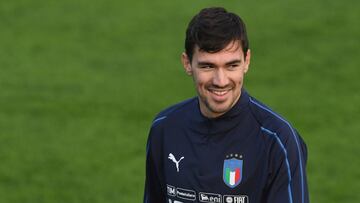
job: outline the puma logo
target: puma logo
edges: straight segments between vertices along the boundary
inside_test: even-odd
[[[176,166],[177,172],[179,172],[179,164],[182,159],[184,159],[184,157],[182,157],[177,161],[175,157],[172,153],[169,153],[168,159],[172,160],[175,164]]]

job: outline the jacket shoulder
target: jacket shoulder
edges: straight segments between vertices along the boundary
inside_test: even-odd
[[[161,123],[169,117],[182,111],[186,110],[186,107],[190,104],[196,101],[196,97],[192,97],[194,98],[187,99],[171,106],[163,110],[159,113],[157,115],[154,119],[152,123],[152,127],[159,125]]]
[[[250,109],[253,115],[261,127],[268,129],[274,132],[278,132],[279,135],[284,135],[295,134],[295,130],[289,121],[288,121],[280,115],[264,104],[252,97],[249,98],[249,103]]]
[[[253,98],[250,98],[250,108],[252,113],[257,121],[261,127],[261,129],[265,134],[273,136],[277,138],[279,142],[283,145],[282,147],[286,148],[294,152],[299,156],[303,155],[306,161],[307,157],[307,150],[305,142],[295,128],[284,118],[265,105]]]

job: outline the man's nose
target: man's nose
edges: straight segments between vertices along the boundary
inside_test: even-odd
[[[215,85],[219,87],[224,87],[228,85],[229,81],[226,71],[221,68],[219,68],[215,70],[213,78],[213,85]]]

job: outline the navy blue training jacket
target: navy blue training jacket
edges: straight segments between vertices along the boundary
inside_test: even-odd
[[[201,114],[197,97],[184,101],[165,110],[158,115],[153,122],[150,132],[147,145],[146,175],[144,203],[183,203],[202,202],[225,203],[309,203],[305,166],[307,158],[307,152],[306,145],[297,132],[288,122],[270,109],[249,95],[243,89],[240,98],[230,110],[221,116],[213,119],[206,118]]]

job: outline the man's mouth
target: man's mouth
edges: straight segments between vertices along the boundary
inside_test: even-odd
[[[217,96],[221,97],[227,94],[231,89],[226,89],[222,90],[216,89],[208,89],[211,93]]]
[[[209,90],[214,94],[215,94],[219,96],[221,96],[225,95],[228,91],[229,90],[220,90],[222,91],[214,90]]]

